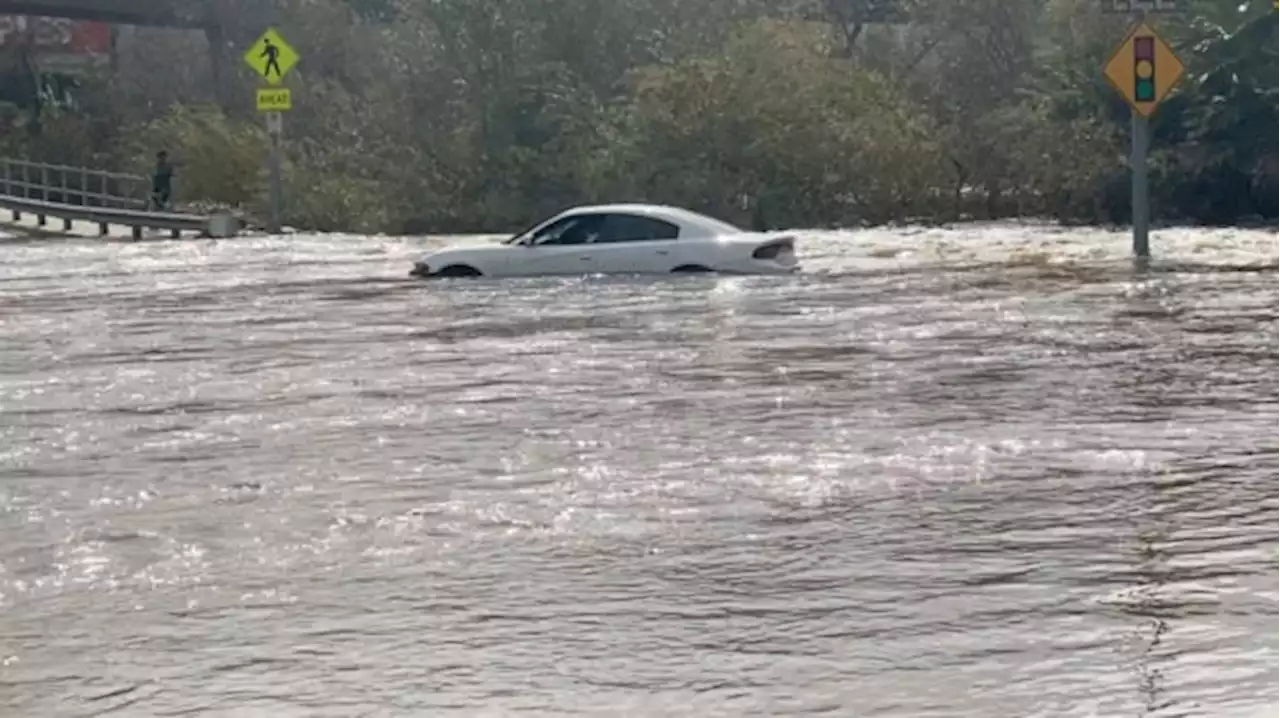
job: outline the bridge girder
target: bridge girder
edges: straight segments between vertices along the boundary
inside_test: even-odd
[[[205,15],[195,10],[196,3],[188,2],[179,3],[162,0],[0,0],[0,14],[34,15],[140,26],[205,29],[211,24]]]

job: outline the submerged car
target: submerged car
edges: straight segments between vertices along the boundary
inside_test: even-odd
[[[793,234],[752,232],[692,211],[671,206],[640,204],[616,204],[577,207],[563,212],[497,244],[448,248],[428,254],[415,263],[409,275],[422,278],[451,277],[499,277],[598,274],[656,274],[704,272],[739,274],[783,274],[799,271]]]

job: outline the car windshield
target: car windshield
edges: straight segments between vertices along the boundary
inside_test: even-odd
[[[503,244],[512,244],[528,234],[538,227],[548,221],[544,219],[531,224],[507,239],[503,240]]]

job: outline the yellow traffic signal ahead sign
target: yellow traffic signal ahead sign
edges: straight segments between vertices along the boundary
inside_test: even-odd
[[[1153,114],[1160,103],[1183,75],[1185,68],[1165,41],[1143,22],[1139,22],[1117,48],[1104,68],[1104,74],[1112,86],[1123,96],[1137,114],[1147,118]]]
[[[272,84],[280,84],[284,76],[296,65],[300,58],[298,54],[277,32],[274,28],[268,28],[250,47],[243,56],[244,61],[265,80]]]

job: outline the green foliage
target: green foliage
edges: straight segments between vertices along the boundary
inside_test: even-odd
[[[122,164],[133,172],[148,176],[155,162],[155,153],[161,150],[168,152],[175,167],[175,195],[180,199],[201,199],[239,207],[250,206],[261,198],[263,185],[260,177],[267,152],[267,138],[259,125],[227,117],[220,109],[210,106],[175,106],[160,117],[125,131],[121,138]]]
[[[764,21],[741,28],[717,53],[638,73],[632,95],[607,135],[618,138],[608,156],[614,167],[594,168],[620,180],[612,194],[689,205],[727,216],[742,196],[758,198],[767,223],[795,225],[821,217],[831,222],[886,221],[916,211],[940,158],[928,116],[877,74],[830,56],[835,38],[820,25]]]
[[[1128,108],[1101,77],[1101,66],[1126,29],[1127,19],[1103,12],[1098,0],[466,0],[199,0],[199,5],[224,22],[230,43],[220,75],[188,48],[192,36],[148,30],[122,50],[113,76],[88,78],[77,92],[80,110],[42,106],[22,56],[0,61],[0,128],[0,153],[149,172],[156,149],[166,148],[177,162],[178,200],[205,199],[264,214],[266,137],[250,99],[257,82],[239,65],[238,51],[267,24],[276,25],[304,57],[288,81],[295,99],[285,127],[286,224],[319,229],[405,232],[499,231],[577,202],[636,200],[671,202],[759,226],[810,226],[1035,214],[1072,222],[1126,221]],[[1277,112],[1276,15],[1269,0],[1186,0],[1186,11],[1152,21],[1188,66],[1187,74],[1153,119],[1152,165],[1157,215],[1178,220],[1231,223],[1247,215],[1276,216]],[[161,69],[147,60],[158,47],[193,61]]]
[[[94,165],[96,161],[101,159],[93,150],[95,145],[91,120],[83,115],[55,109],[44,113],[38,119],[22,114],[11,114],[7,122],[12,134],[6,133],[3,143],[5,155],[33,159],[49,163],[82,166]]]

